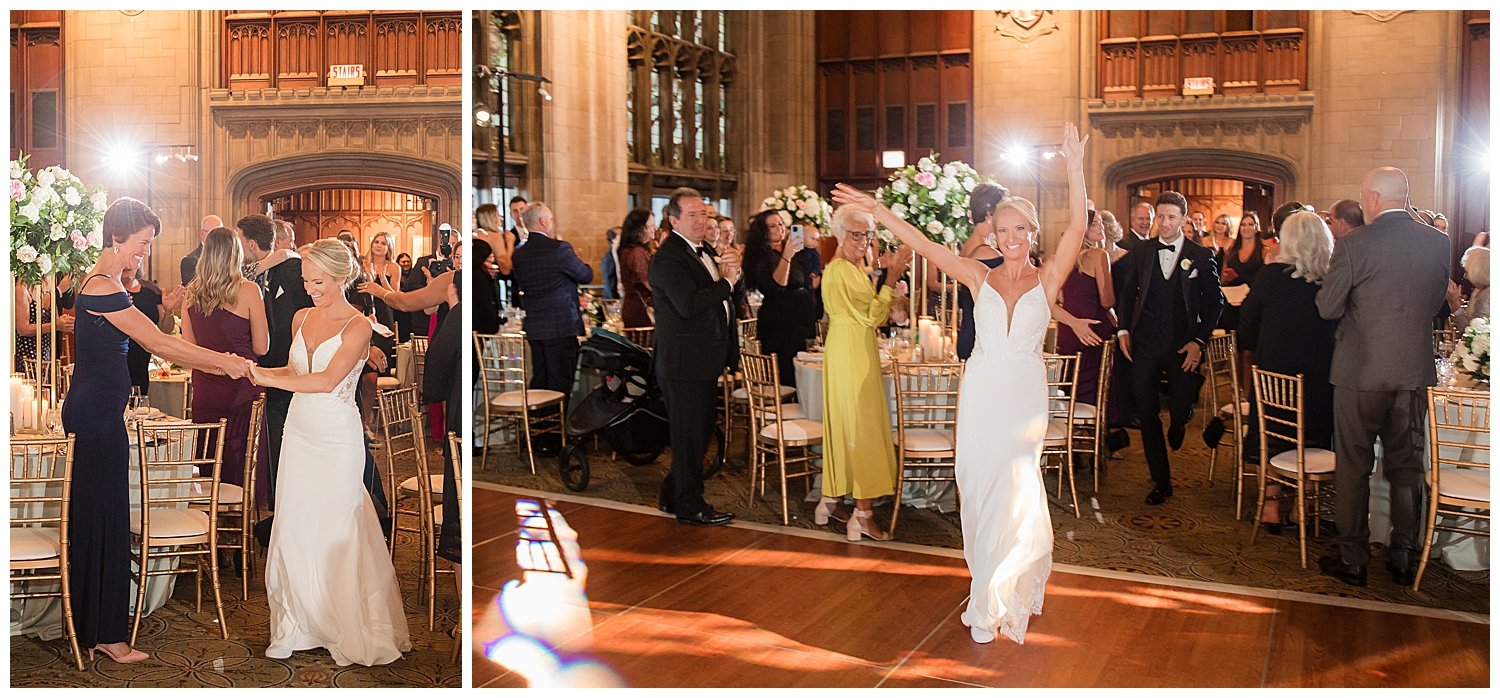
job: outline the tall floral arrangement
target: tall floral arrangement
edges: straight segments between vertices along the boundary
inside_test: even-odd
[[[86,185],[67,170],[52,165],[34,172],[25,166],[29,155],[11,162],[9,192],[11,269],[19,281],[28,286],[37,286],[54,275],[87,270],[96,262],[102,248],[102,220],[108,201],[106,191]]]
[[[957,161],[939,165],[935,154],[919,159],[917,164],[898,168],[890,177],[889,184],[877,190],[874,196],[893,212],[921,231],[932,241],[946,245],[961,244],[968,238],[971,228],[967,215],[971,192],[978,184],[990,180],[965,163]],[[882,242],[888,242],[888,234],[882,234]]]
[[[1472,381],[1478,383],[1487,383],[1490,379],[1490,335],[1489,318],[1479,317],[1471,321],[1453,351],[1450,361],[1455,371],[1466,376]]]
[[[783,218],[789,218],[788,223],[799,223],[816,227],[823,238],[831,235],[830,228],[832,213],[832,206],[815,191],[802,185],[795,185],[774,192],[763,200],[761,204],[763,210],[775,210],[782,214]]]

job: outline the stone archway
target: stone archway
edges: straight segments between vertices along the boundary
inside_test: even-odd
[[[231,175],[228,186],[237,217],[260,210],[260,201],[278,196],[322,189],[379,189],[411,194],[436,201],[437,223],[451,223],[456,230],[464,227],[459,207],[462,200],[461,174],[457,168],[440,163],[390,154],[325,152],[287,157],[253,164],[240,169]]]
[[[1107,207],[1104,201],[1095,201],[1100,208],[1108,208],[1115,211],[1127,211],[1130,203],[1129,185],[1139,181],[1176,178],[1214,178],[1256,181],[1268,184],[1282,197],[1291,196],[1297,181],[1297,172],[1293,164],[1285,159],[1260,153],[1210,148],[1186,148],[1152,152],[1122,159],[1109,166],[1104,173],[1104,190],[1110,198]]]

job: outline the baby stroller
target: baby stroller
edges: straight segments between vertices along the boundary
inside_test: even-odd
[[[570,408],[565,424],[569,445],[559,456],[560,475],[565,486],[572,491],[582,491],[588,486],[590,476],[588,442],[584,437],[599,433],[620,458],[633,465],[640,466],[654,463],[669,444],[669,427],[664,399],[653,373],[653,359],[650,351],[604,329],[596,329],[580,348],[579,368],[597,373],[600,384]],[[724,463],[725,438],[722,430],[715,426],[699,477],[706,479],[717,473]]]

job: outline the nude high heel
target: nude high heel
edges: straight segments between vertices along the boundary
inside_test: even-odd
[[[839,517],[838,505],[842,502],[839,498],[822,497],[815,509],[814,516],[814,522],[818,525],[827,525],[831,519],[843,522],[848,522],[847,517]]]
[[[127,664],[139,662],[148,659],[150,655],[137,649],[131,648],[126,653],[119,655],[112,653],[107,646],[101,644],[89,649],[89,657],[90,661],[94,660],[96,651],[101,652],[117,664]]]
[[[873,527],[873,511],[856,509],[847,523],[846,534],[849,542],[857,542],[861,540],[861,536],[866,536],[877,541],[888,541],[893,539],[892,533],[879,531]]]

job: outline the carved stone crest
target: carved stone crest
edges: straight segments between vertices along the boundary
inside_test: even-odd
[[[995,31],[1003,36],[1027,43],[1058,30],[1054,10],[996,10],[997,17]]]
[[[1413,12],[1413,10],[1350,10],[1351,14],[1368,16],[1378,22],[1387,23],[1399,16],[1406,13]]]

